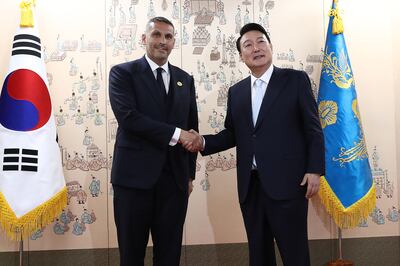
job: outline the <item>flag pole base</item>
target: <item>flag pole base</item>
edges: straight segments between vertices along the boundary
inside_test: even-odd
[[[327,265],[328,266],[354,266],[354,263],[353,262],[348,260],[338,259],[339,260],[329,262]]]
[[[20,244],[19,247],[19,266],[23,266],[23,240],[20,240],[19,243]]]

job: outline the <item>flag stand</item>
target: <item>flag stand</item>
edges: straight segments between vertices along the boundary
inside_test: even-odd
[[[343,260],[342,247],[342,232],[341,228],[338,228],[338,252],[339,257],[337,260],[329,262],[328,265],[329,266],[354,266],[354,263],[348,260]]]
[[[20,240],[19,251],[19,265],[22,266],[23,266],[23,240]]]

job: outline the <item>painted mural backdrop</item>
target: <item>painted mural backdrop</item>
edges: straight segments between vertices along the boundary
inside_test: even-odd
[[[34,233],[26,244],[28,250],[72,249],[117,247],[116,234],[113,218],[112,201],[113,190],[109,183],[117,125],[108,100],[108,72],[113,65],[138,58],[144,55],[141,37],[147,20],[157,15],[165,16],[173,22],[177,31],[175,48],[170,55],[171,63],[181,67],[194,76],[197,94],[198,113],[201,133],[214,133],[222,130],[226,111],[227,90],[231,85],[249,75],[247,68],[239,59],[235,44],[240,28],[249,21],[262,24],[270,34],[273,45],[274,64],[280,67],[304,70],[310,76],[313,92],[317,95],[319,77],[321,68],[321,50],[324,44],[326,13],[329,8],[330,1],[251,0],[127,0],[83,1],[73,0],[64,2],[39,0],[37,4],[44,54],[59,137],[60,150],[68,189],[68,205],[52,224]],[[198,156],[195,190],[191,195],[185,229],[184,244],[234,243],[246,241],[236,190],[236,151],[232,149],[221,153],[205,157]],[[365,236],[398,235],[399,223],[398,187],[395,170],[392,156],[394,147],[389,148],[383,138],[371,137],[380,133],[364,126],[367,136],[370,160],[377,189],[377,205],[369,218],[361,223],[358,228],[345,232],[345,236]],[[310,239],[322,239],[335,237],[336,230],[317,200],[313,200],[310,209]],[[18,5],[11,1],[2,4],[2,27],[10,39],[19,18]],[[1,44],[1,73],[3,77],[11,49],[10,40]],[[0,237],[0,250],[17,250],[17,245]]]

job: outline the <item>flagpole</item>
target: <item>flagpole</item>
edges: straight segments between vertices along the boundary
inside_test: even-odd
[[[21,238],[19,248],[19,265],[22,266],[23,266],[23,241]]]
[[[338,227],[338,250],[339,260],[343,260],[342,247],[342,231],[340,227]]]
[[[352,261],[346,260],[343,259],[342,246],[342,231],[340,227],[338,227],[338,259],[329,263],[328,262],[328,266],[354,266],[354,264]]]

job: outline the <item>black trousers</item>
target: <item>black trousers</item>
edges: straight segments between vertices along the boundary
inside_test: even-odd
[[[308,241],[307,223],[308,201],[305,197],[303,198],[287,200],[275,200],[268,197],[263,190],[256,171],[252,171],[249,192],[245,201],[241,206],[242,213],[248,238],[250,266],[275,266],[276,264],[274,245],[274,239],[275,239],[285,266],[309,266],[310,264]]]
[[[154,187],[148,190],[123,187],[124,186],[113,185],[114,193],[114,216],[117,229],[117,233],[120,255],[120,266],[140,266],[144,265],[144,259],[149,237],[149,232],[151,232],[153,243],[153,265],[158,266],[178,266],[180,259],[182,236],[188,201],[188,195],[178,187],[172,175],[168,171],[164,171]]]

